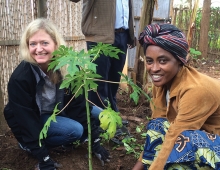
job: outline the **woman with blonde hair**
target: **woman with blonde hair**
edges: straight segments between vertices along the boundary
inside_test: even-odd
[[[51,122],[50,126],[47,132],[47,137],[41,141],[42,147],[39,146],[39,134],[45,123],[52,113],[55,107],[59,102],[58,109],[61,110],[73,95],[69,89],[61,89],[59,88],[65,73],[65,68],[62,70],[53,71],[53,70],[48,71],[48,67],[54,52],[60,45],[65,45],[65,42],[55,26],[50,20],[39,18],[32,21],[26,28],[21,38],[20,47],[20,55],[23,59],[11,75],[8,85],[8,94],[9,100],[4,110],[4,115],[7,122],[19,144],[22,149],[27,151],[37,158],[39,162],[37,168],[39,170],[55,170],[59,165],[52,160],[49,155],[49,148],[55,147],[63,145],[68,145],[79,140],[82,142],[87,138],[87,120],[85,104],[85,99],[83,95],[73,99],[65,110],[56,117],[56,122]],[[100,160],[104,161],[108,160],[109,153],[102,147],[97,139],[99,135],[97,126],[93,122],[94,122],[92,118],[92,149],[95,154],[100,156]]]
[[[20,55],[24,61],[26,61],[34,65],[38,65],[37,61],[32,57],[30,52],[28,42],[31,36],[41,29],[45,30],[45,31],[51,38],[55,44],[55,49],[56,49],[61,45],[66,45],[66,43],[54,24],[50,21],[46,19],[40,18],[39,18],[35,20],[36,21],[30,23],[27,27],[23,33],[22,38],[21,36],[19,51]],[[59,76],[59,72],[57,75],[57,72],[50,71],[50,78],[55,84],[59,82],[61,77]],[[48,59],[48,61],[45,68],[42,68],[42,65],[41,68],[41,69],[45,69],[42,71],[47,72],[47,68],[49,61]],[[66,71],[65,68],[65,67],[61,70],[64,75]]]

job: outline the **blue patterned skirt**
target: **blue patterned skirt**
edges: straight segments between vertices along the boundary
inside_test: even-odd
[[[173,148],[165,166],[163,170],[220,170],[220,136],[208,133],[204,131],[198,130],[188,130],[181,133],[178,137]],[[170,125],[166,118],[158,118],[150,121],[147,126],[147,132],[142,161],[145,170],[147,170],[160,150],[162,144],[164,140],[165,135]]]

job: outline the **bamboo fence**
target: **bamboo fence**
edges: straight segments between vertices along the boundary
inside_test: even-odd
[[[7,84],[10,76],[15,68],[19,63],[21,59],[19,55],[19,42],[22,32],[29,23],[37,17],[37,10],[36,8],[37,0],[0,0],[0,56],[0,79],[1,89],[3,97],[4,105],[6,105],[8,99],[7,94]],[[47,18],[55,23],[58,28],[60,32],[64,37],[66,41],[68,46],[72,46],[76,50],[85,49],[86,45],[84,36],[81,31],[81,23],[82,1],[75,3],[68,0],[47,0]]]
[[[6,104],[8,99],[7,94],[7,85],[10,75],[21,60],[18,50],[19,42],[22,32],[27,25],[29,23],[37,17],[37,0],[0,0],[0,67],[0,82],[2,94],[3,95],[4,105]],[[82,0],[77,3],[70,2],[70,0],[47,0],[47,18],[53,21],[58,28],[60,32],[64,37],[67,42],[67,45],[72,47],[76,50],[86,49],[86,46],[84,36],[81,31]],[[218,8],[213,10],[211,14],[209,42],[209,51],[208,53],[210,57],[220,58],[220,29],[219,25],[220,21],[219,12],[220,14],[220,9]],[[179,9],[175,8],[173,12],[173,24],[180,28],[187,36],[188,27],[190,19],[191,11],[188,9]],[[194,30],[193,35],[192,48],[197,49],[198,46],[200,25],[196,21],[196,26]]]

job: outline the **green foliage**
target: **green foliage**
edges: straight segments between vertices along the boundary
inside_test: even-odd
[[[53,70],[53,71],[66,69],[67,73],[64,75],[64,79],[61,84],[60,89],[66,88],[70,88],[71,92],[74,96],[72,97],[77,97],[82,94],[84,95],[86,100],[87,120],[88,125],[89,157],[89,169],[91,169],[91,138],[90,115],[88,102],[90,102],[88,99],[88,91],[90,90],[97,91],[97,85],[96,81],[103,81],[105,80],[100,80],[101,76],[96,73],[96,64],[93,63],[101,54],[118,59],[118,53],[123,53],[123,52],[109,44],[98,43],[97,46],[93,46],[89,51],[82,50],[78,52],[72,49],[72,47],[60,46],[57,50],[53,52],[53,57],[49,65],[48,70]],[[108,101],[108,106],[101,112],[99,116],[101,128],[107,132],[103,136],[108,140],[113,138],[116,132],[116,128],[122,126],[122,121],[118,111],[117,113],[111,109],[109,102]],[[136,85],[126,76],[121,73],[119,73],[132,88],[133,92],[129,95],[134,101],[137,105],[139,98],[140,93],[143,93],[150,101],[150,97],[141,89]],[[46,138],[48,129],[50,126],[51,121],[56,122],[56,116],[61,112],[57,108],[58,104],[57,104],[52,115],[48,119],[40,133],[39,142],[41,147],[41,139]],[[126,139],[125,145],[129,151],[127,153],[137,153],[133,150],[129,150],[134,146],[134,138]],[[118,81],[113,83],[119,83]],[[129,147],[129,143],[131,146],[131,148]]]
[[[133,156],[137,159],[140,155],[140,154],[144,149],[144,148],[143,144],[140,144],[138,143],[136,138],[127,136],[128,137],[125,137],[122,141],[124,145],[125,151],[126,149],[126,154],[133,154]],[[140,123],[140,125],[136,127],[136,132],[140,134],[141,138],[146,138],[146,132],[143,132],[145,128],[145,125],[142,123]]]
[[[140,156],[140,152],[144,150],[143,145],[144,144],[138,144],[137,139],[136,139],[132,137],[125,137],[122,141],[124,145],[126,152],[127,150],[126,154],[134,154],[134,157],[137,158]],[[146,137],[146,133],[142,133],[140,132],[144,132],[143,131],[145,127],[142,122],[139,127],[138,125],[136,128],[136,132],[139,133],[140,133],[142,134],[140,134],[142,138],[145,138]]]
[[[136,132],[139,133],[143,131],[144,127],[143,123],[140,124],[140,125],[136,127]]]
[[[81,142],[80,144],[80,140],[78,140],[74,142],[73,143],[76,149],[79,145],[80,147]]]
[[[219,31],[220,25],[219,23],[220,19],[219,15],[220,11],[220,7],[211,7],[210,16],[209,24],[208,41],[208,48],[212,51],[219,51],[220,49],[220,33]],[[191,9],[186,9],[180,10],[182,9],[176,9],[177,11],[177,15],[175,16],[176,20],[174,21],[174,25],[175,25],[179,28],[187,35],[187,31],[189,26],[193,10]],[[194,25],[195,30],[193,30],[193,34],[191,46],[192,48],[197,49],[199,44],[199,40],[201,36],[205,36],[204,35],[200,35],[200,30],[203,25],[201,24],[203,8],[199,8],[197,11],[195,20]]]
[[[150,102],[151,100],[151,99],[145,91],[140,88],[140,87],[133,83],[135,82],[131,81],[133,80],[127,77],[129,76],[124,75],[124,74],[119,72],[119,74],[120,74],[122,78],[122,82],[127,82],[131,87],[133,91],[130,95],[130,98],[133,99],[133,100],[137,106],[137,104],[139,99],[140,94],[143,94]]]
[[[126,154],[134,154],[134,156],[136,159],[140,156],[140,152],[135,150],[139,150],[143,151],[143,145],[141,144],[139,144],[135,141],[137,141],[136,139],[131,137],[132,138],[128,137],[126,139],[125,137],[122,141],[124,145],[126,152],[127,150]]]
[[[42,145],[41,144],[41,140],[47,137],[47,133],[49,126],[50,128],[51,121],[56,122],[56,115],[59,111],[58,107],[57,109],[59,102],[55,107],[53,111],[53,113],[48,119],[44,125],[43,129],[41,131],[39,137],[39,144],[40,148]]]
[[[202,9],[200,8],[197,12],[195,20],[195,24],[198,29],[200,29],[200,26],[202,25],[200,25],[202,17]]]
[[[50,65],[49,69],[57,70],[64,66],[67,66],[67,70],[68,74],[66,75],[64,80],[59,88],[66,88],[71,87],[71,91],[73,94],[78,93],[74,96],[77,97],[81,94],[87,89],[93,89],[95,92],[97,89],[97,83],[94,82],[98,80],[97,79],[102,77],[96,73],[96,66],[93,62],[102,54],[118,59],[118,55],[121,51],[115,47],[114,47],[109,44],[98,43],[97,46],[93,46],[87,53],[83,50],[79,52],[73,51],[72,47],[69,48],[64,46],[59,46],[61,47],[52,54],[55,56]],[[101,127],[106,130],[109,138],[113,137],[116,131],[116,126],[121,124],[121,119],[118,113],[114,112],[110,107],[107,107],[106,110],[103,110],[99,117],[100,119]],[[110,119],[110,122],[106,121]]]
[[[213,50],[218,50],[220,49],[219,26],[219,17],[220,7],[211,7],[210,20],[208,24],[209,24],[208,41],[209,48]],[[197,38],[198,40],[201,35],[200,34],[200,30],[202,26],[201,24],[202,14],[202,9],[199,9],[196,16],[196,37],[199,37]],[[195,46],[194,48],[196,48]]]
[[[138,125],[136,128],[136,132],[138,133],[141,133],[141,134],[140,134],[142,138],[145,138],[146,137],[146,133],[142,133],[140,132],[144,132],[143,131],[145,128],[145,124],[144,126],[142,122],[139,127]],[[149,120],[148,118],[147,120]]]
[[[190,53],[193,58],[194,59],[198,59],[198,56],[202,55],[201,54],[201,52],[196,50],[192,48],[190,48]]]
[[[88,101],[88,91],[91,90],[97,91],[97,83],[94,81],[103,81],[98,78],[102,77],[96,73],[96,64],[93,63],[101,54],[118,59],[118,53],[123,53],[123,52],[109,44],[99,43],[91,49],[86,52],[82,50],[78,52],[72,49],[72,47],[68,47],[61,45],[58,49],[53,52],[53,57],[49,65],[48,70],[54,70],[52,71],[61,70],[65,70],[66,68],[66,73],[60,87],[61,89],[65,88],[69,88],[76,98],[77,97],[82,94],[84,95],[86,100],[87,120],[88,125],[89,157],[89,169],[92,169],[91,158],[91,138],[90,115]],[[102,112],[100,121],[104,129],[106,129],[110,137],[113,137],[116,131],[116,126],[121,124],[121,120],[118,114],[114,114],[114,113],[111,109],[107,107],[107,111],[104,110],[103,112],[106,113],[106,117]],[[50,126],[51,121],[56,122],[56,115],[60,113],[56,106],[53,113],[44,125],[39,137],[39,144],[41,147],[41,139],[46,138],[48,129]],[[112,121],[107,124],[105,123],[107,117]]]
[[[109,44],[98,43],[97,46],[92,46],[94,47],[87,52],[83,50],[79,51],[81,52],[74,51],[72,47],[68,47],[61,45],[57,50],[53,52],[54,57],[49,65],[48,70],[53,70],[55,71],[61,69],[62,67],[66,67],[67,69],[67,74],[64,79],[64,80],[61,85],[60,88],[66,88],[71,87],[71,91],[74,95],[78,90],[78,92],[76,95],[77,98],[79,94],[83,94],[83,90],[86,89],[93,89],[95,92],[97,89],[97,85],[94,81],[99,78],[101,78],[101,76],[97,74],[96,73],[96,64],[93,63],[94,59],[95,60],[102,54],[106,55],[110,57],[113,57],[118,59],[118,53],[124,53],[115,47],[114,47]],[[92,61],[91,59],[90,55],[91,57],[92,55]]]
[[[116,129],[117,127],[121,127],[122,125],[122,120],[120,116],[119,117],[119,112],[115,112],[115,111],[111,109],[110,104],[108,104],[108,107],[101,112],[99,116],[100,122],[100,126],[103,130],[107,131],[105,132],[107,133],[102,136],[107,140],[108,140],[114,137],[115,133],[116,133]]]
[[[84,49],[79,52],[74,51],[71,46],[70,48],[61,45],[58,50],[57,50],[53,52],[54,58],[51,59],[51,63],[49,65],[48,70],[54,70],[54,71],[58,70],[62,67],[67,66],[67,72],[71,75],[69,76],[74,76],[76,72],[80,71],[79,70],[79,66],[84,67],[90,62],[89,57],[86,53],[85,55]],[[95,65],[92,63],[89,65],[92,70],[92,67],[95,71]]]
[[[89,55],[93,57],[93,60],[95,60],[102,54],[106,55],[104,56],[109,56],[114,58],[119,59],[118,54],[119,53],[125,53],[123,52],[117,48],[112,46],[111,44],[107,44],[99,43],[95,46],[92,46],[92,47],[88,52]]]
[[[215,63],[218,64],[220,63],[219,59],[215,59]]]

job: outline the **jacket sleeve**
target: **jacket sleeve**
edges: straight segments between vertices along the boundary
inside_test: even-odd
[[[19,128],[19,132],[22,139],[26,146],[30,149],[32,154],[39,159],[41,159],[49,154],[42,140],[42,147],[39,146],[39,135],[42,128],[42,126],[40,123],[40,118],[38,108],[36,107],[35,100],[35,85],[31,83],[26,79],[21,77],[28,77],[32,76],[28,73],[31,70],[27,70],[25,74],[26,75],[22,74],[12,75],[10,79],[8,85],[8,89],[9,101],[4,111],[5,117],[7,121],[7,122],[11,122],[13,123],[9,125],[12,129],[16,123],[17,124],[15,127]],[[31,79],[29,80],[35,80],[33,79],[29,78]],[[19,76],[20,78],[16,78]]]
[[[185,130],[196,130],[201,129],[202,126],[209,116],[213,114],[216,110],[218,107],[214,97],[212,95],[208,90],[200,88],[201,87],[196,87],[184,92],[180,98],[178,105],[178,111],[177,116],[173,122],[171,122],[171,124],[165,136],[165,139],[163,143],[160,151],[157,157],[152,164],[149,169],[152,170],[163,170],[167,160],[174,146],[176,140],[180,133],[184,131]]]

